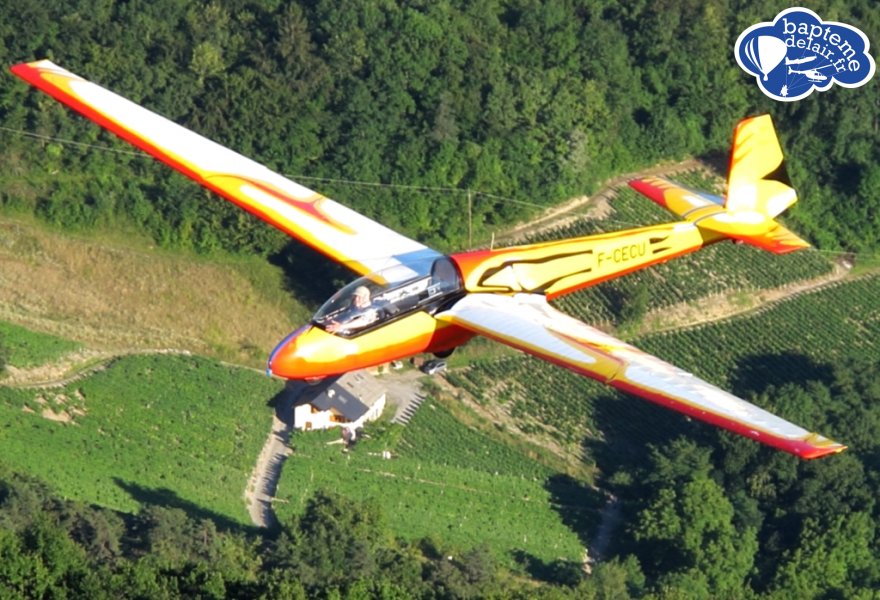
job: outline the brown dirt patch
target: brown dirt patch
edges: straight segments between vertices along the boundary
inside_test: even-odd
[[[778,288],[750,292],[734,291],[707,297],[696,302],[684,303],[652,311],[645,317],[637,334],[665,331],[711,322],[749,312],[768,304],[806,292],[840,280],[848,275],[850,269],[839,261],[830,273],[817,278],[797,282]]]

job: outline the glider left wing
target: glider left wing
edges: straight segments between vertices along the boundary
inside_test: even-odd
[[[519,294],[511,296],[488,294],[472,294],[459,301],[450,309],[435,316],[597,380],[608,385],[804,458],[814,458],[844,450],[845,446],[806,430],[714,386],[705,381],[552,308],[541,295]]]
[[[281,230],[363,275],[399,267],[395,276],[406,277],[409,268],[440,257],[439,253],[276,173],[261,165],[46,60],[12,66],[13,73],[115,134]]]

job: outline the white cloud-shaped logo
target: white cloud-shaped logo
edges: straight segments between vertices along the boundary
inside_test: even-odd
[[[858,28],[842,23],[822,20],[817,14],[806,8],[795,7],[780,12],[772,22],[759,23],[748,28],[738,38],[735,47],[735,56],[738,63],[746,72],[754,75],[760,88],[767,96],[780,101],[794,101],[806,97],[814,90],[822,92],[829,90],[835,82],[842,87],[854,88],[864,85],[874,74],[876,67],[874,59],[869,53],[870,45],[868,38]]]

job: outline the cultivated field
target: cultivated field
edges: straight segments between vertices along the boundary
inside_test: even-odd
[[[0,349],[5,353],[3,357],[7,365],[17,368],[26,368],[39,366],[56,360],[72,352],[81,348],[80,344],[55,336],[35,332],[13,324],[0,321]],[[0,381],[2,381],[2,373],[0,373]]]
[[[122,357],[104,370],[60,389],[17,389],[0,386],[0,444],[3,463],[51,483],[62,496],[134,513],[143,502],[184,508],[194,514],[215,517],[221,522],[244,523],[249,522],[242,495],[247,479],[270,425],[272,408],[266,405],[282,386],[250,370],[219,365],[205,359],[176,356],[155,355]]]
[[[511,566],[532,561],[549,564],[556,560],[581,561],[602,497],[598,492],[565,476],[559,475],[507,446],[459,423],[437,401],[426,400],[406,429],[393,424],[368,427],[370,438],[357,444],[350,452],[343,454],[338,431],[298,433],[291,440],[294,451],[284,468],[277,496],[283,500],[275,506],[282,522],[301,512],[316,489],[332,490],[345,496],[379,503],[394,533],[408,540],[436,539],[445,547],[462,550],[485,544],[503,561]],[[391,452],[391,459],[382,458],[383,450]]]

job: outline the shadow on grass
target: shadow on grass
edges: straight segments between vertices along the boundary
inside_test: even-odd
[[[555,584],[574,586],[580,581],[583,575],[581,563],[559,559],[546,562],[522,550],[515,550],[512,554],[514,560],[534,580]]]
[[[600,519],[600,512],[605,503],[605,497],[597,490],[585,483],[577,480],[565,474],[555,474],[547,479],[544,484],[544,488],[549,492],[551,504],[560,516],[563,523],[577,535],[582,545],[588,548],[598,527]]]
[[[311,387],[306,382],[298,380],[287,380],[283,389],[270,399],[266,404],[266,406],[273,408],[277,418],[286,424],[292,429],[294,425],[293,409],[297,401],[304,391]]]
[[[114,476],[114,482],[144,508],[151,506],[155,506],[182,510],[188,517],[198,520],[204,519],[213,522],[219,530],[238,533],[255,534],[261,533],[260,529],[234,520],[180,497],[175,491],[167,488],[150,488],[131,481],[127,481]]]
[[[557,511],[564,525],[577,535],[580,542],[584,547],[590,547],[599,529],[602,510],[605,504],[605,495],[583,482],[564,474],[555,474],[544,481],[544,488],[549,492],[551,505]],[[583,566],[581,562],[562,559],[545,561],[523,550],[516,550],[511,554],[517,564],[534,579],[551,583],[574,586],[579,582],[583,575]]]

